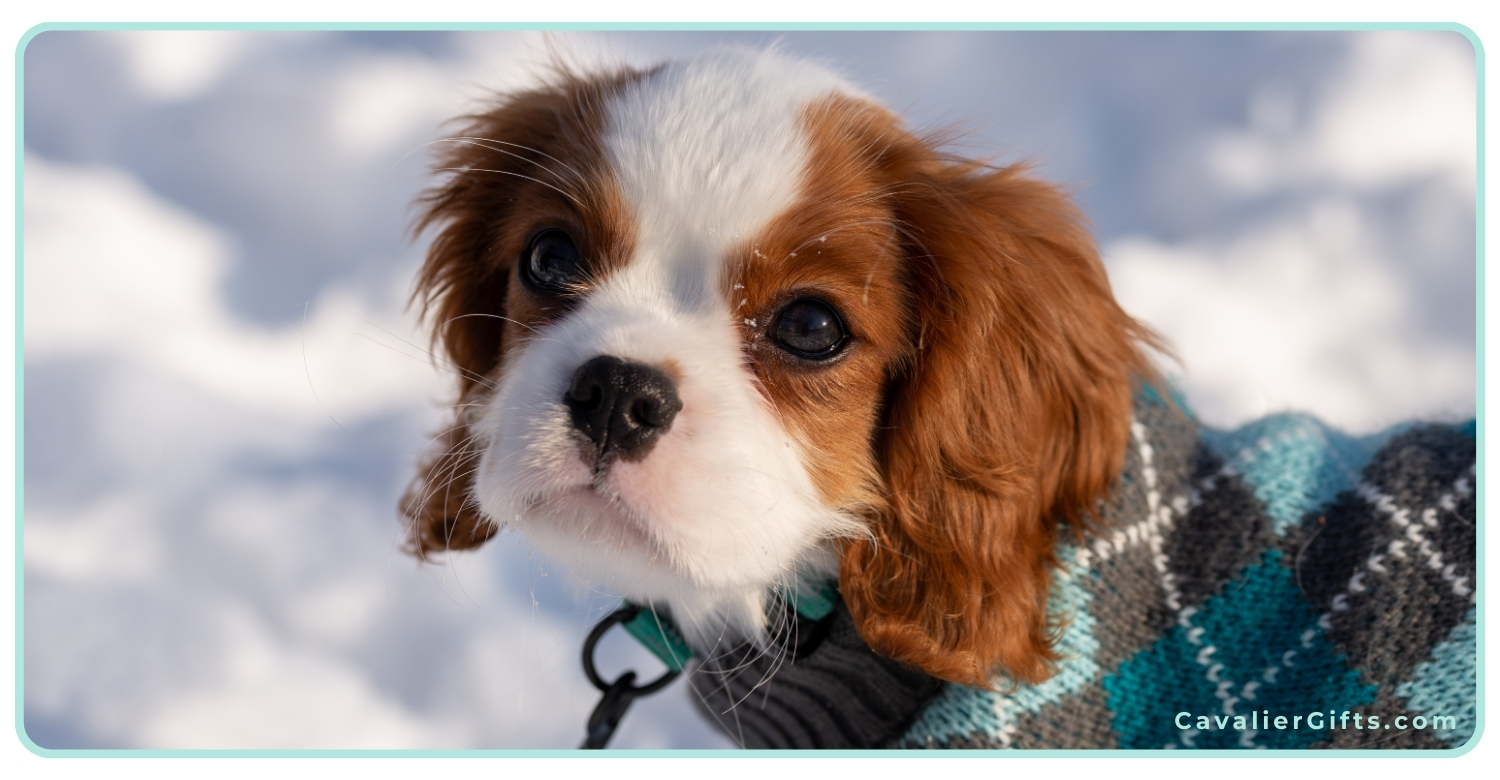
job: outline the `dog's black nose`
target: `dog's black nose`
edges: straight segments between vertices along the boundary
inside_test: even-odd
[[[600,460],[612,456],[633,460],[644,457],[660,436],[667,431],[682,405],[671,379],[659,370],[643,364],[623,360],[614,356],[602,355],[587,361],[577,369],[563,400],[570,409],[573,426],[597,446]]]

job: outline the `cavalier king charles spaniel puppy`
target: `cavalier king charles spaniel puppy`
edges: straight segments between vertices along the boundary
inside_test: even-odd
[[[945,153],[863,92],[824,67],[779,52],[726,49],[658,67],[587,74],[561,71],[543,86],[503,96],[446,143],[437,167],[446,179],[426,195],[421,228],[436,229],[415,293],[459,382],[454,419],[401,504],[417,555],[477,546],[510,527],[581,577],[669,615],[700,652],[727,635],[764,640],[775,594],[834,579],[861,638],[877,652],[944,680],[985,688],[999,678],[1035,683],[1050,676],[1056,658],[1046,605],[1058,534],[1087,529],[1120,471],[1129,440],[1134,385],[1155,377],[1146,353],[1154,337],[1118,307],[1090,234],[1067,196],[1018,167],[997,167]]]

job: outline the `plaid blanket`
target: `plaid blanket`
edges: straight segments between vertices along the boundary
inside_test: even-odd
[[[745,747],[1132,748],[1450,748],[1472,737],[1476,720],[1475,426],[1406,425],[1372,436],[1350,438],[1306,415],[1275,415],[1226,433],[1203,428],[1149,391],[1137,403],[1126,467],[1106,514],[1110,532],[1081,546],[1063,545],[1050,604],[1063,624],[1059,673],[1043,683],[1001,693],[942,683],[875,654],[862,644],[841,603],[823,614],[792,614],[795,646],[774,654],[741,647],[698,663],[690,677],[704,712]]]

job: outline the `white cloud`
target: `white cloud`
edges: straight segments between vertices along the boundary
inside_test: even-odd
[[[152,99],[169,102],[190,99],[206,92],[259,40],[265,36],[235,31],[183,31],[139,31],[115,35],[114,39],[126,54],[129,72],[141,93]]]
[[[26,248],[25,280],[27,348],[35,354],[112,344],[124,347],[146,334],[168,334],[202,324],[221,327],[214,305],[214,284],[227,266],[231,243],[223,234],[185,212],[160,201],[125,173],[107,169],[78,169],[55,165],[33,155],[25,158]]]
[[[399,142],[433,137],[443,121],[470,112],[499,93],[527,88],[545,79],[554,58],[587,72],[629,61],[625,54],[596,35],[584,34],[563,37],[533,32],[468,35],[461,37],[454,62],[441,64],[410,53],[370,55],[342,64],[329,92],[327,123],[335,150],[358,159],[393,152]]]
[[[549,76],[553,62],[562,63],[580,72],[592,72],[625,64],[640,64],[657,61],[658,57],[629,47],[630,38],[583,32],[562,34],[543,32],[519,32],[466,35],[455,40],[456,62],[448,75],[450,80],[467,90],[469,99],[486,100],[490,95],[531,87]],[[474,107],[458,105],[450,116]]]
[[[1315,94],[1303,96],[1304,106],[1286,84],[1271,81],[1258,87],[1250,100],[1247,126],[1221,130],[1207,140],[1204,161],[1221,183],[1235,190],[1263,193],[1274,189],[1324,183],[1359,189],[1391,187],[1420,177],[1440,175],[1457,191],[1474,196],[1476,155],[1476,70],[1471,44],[1458,34],[1382,32],[1353,37],[1350,56],[1336,74]]]
[[[181,378],[236,404],[320,424],[332,417],[340,422],[398,408],[441,394],[442,381],[427,364],[425,336],[419,335],[413,317],[401,310],[407,278],[395,278],[385,301],[369,301],[346,290],[332,289],[310,305],[306,323],[273,331],[235,319],[224,304],[221,287],[234,247],[220,230],[159,197],[118,169],[65,167],[33,155],[26,158],[25,345],[29,359],[84,353],[112,354]]]
[[[306,634],[339,644],[348,644],[367,634],[384,602],[385,592],[379,579],[350,577],[338,579],[308,590],[301,598],[293,601],[287,607],[297,628]]]
[[[598,695],[577,670],[577,651],[570,632],[563,633],[548,615],[513,613],[505,615],[475,615],[471,617],[482,624],[467,638],[461,653],[462,661],[449,669],[437,686],[439,712],[463,713],[469,733],[466,744],[494,747],[548,746],[562,749],[575,746]],[[527,735],[525,745],[516,738],[523,733]]]
[[[364,496],[352,498],[340,496],[334,486],[318,480],[306,480],[293,484],[236,483],[222,486],[200,507],[198,520],[203,531],[223,548],[259,561],[268,582],[283,583],[307,579],[308,570],[320,567],[314,557],[325,552],[317,542],[332,536],[332,531],[349,515],[361,515],[367,508]],[[317,526],[303,528],[310,518],[320,518]]]
[[[372,57],[347,63],[331,89],[328,121],[334,149],[351,156],[366,157],[389,150],[392,145],[409,137],[413,132],[435,126],[446,117],[453,103],[454,84],[445,72],[425,58],[403,54]]]
[[[1437,172],[1449,176],[1457,187],[1472,192],[1475,185],[1476,81],[1475,62],[1471,44],[1456,32],[1437,35],[1388,32],[1357,37],[1348,67],[1331,86],[1329,98],[1313,121],[1311,153],[1326,172],[1354,186],[1381,186]]]
[[[134,741],[155,748],[376,748],[381,749],[457,747],[434,722],[416,715],[381,693],[352,664],[302,648],[286,646],[250,613],[227,603],[221,619],[224,651],[219,679],[165,699],[141,717]]]
[[[1473,414],[1475,369],[1474,354],[1457,345],[1433,342],[1409,331],[1412,297],[1369,239],[1371,217],[1348,199],[1321,203],[1304,217],[1259,223],[1226,241],[1203,240],[1172,246],[1142,238],[1123,240],[1108,248],[1112,282],[1122,306],[1169,338],[1183,362],[1185,392],[1194,411],[1211,426],[1233,427],[1273,411],[1309,411],[1350,432],[1370,432],[1406,418]]]
[[[1460,298],[1474,194],[1474,66],[1467,40],[1450,34],[1380,33],[1353,37],[1348,59],[1327,79],[1299,96],[1285,83],[1266,82],[1251,94],[1245,127],[1208,134],[1204,164],[1229,192],[1275,199],[1277,210],[1243,216],[1225,233],[1192,233],[1174,244],[1136,235],[1108,246],[1111,277],[1123,306],[1165,334],[1183,360],[1184,389],[1194,410],[1209,424],[1227,428],[1276,410],[1308,411],[1353,432],[1368,432],[1410,418],[1454,419],[1474,414],[1476,360],[1472,347],[1452,334],[1428,333],[1435,293]],[[1393,218],[1387,199],[1394,193],[1406,196],[1407,210]]]
[[[137,492],[118,492],[82,509],[61,515],[44,508],[28,509],[24,532],[25,563],[29,573],[46,575],[80,583],[144,582],[154,577],[162,561],[161,543],[153,518],[159,509],[151,504],[150,498]]]

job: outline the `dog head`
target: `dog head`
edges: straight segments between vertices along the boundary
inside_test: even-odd
[[[949,680],[983,687],[999,675],[1030,682],[1047,677],[1053,657],[1045,602],[1059,523],[1084,527],[1120,468],[1129,433],[1132,382],[1152,375],[1140,346],[1150,335],[1118,308],[1090,237],[1065,196],[1014,167],[996,168],[946,155],[905,128],[897,117],[823,67],[773,52],[724,50],[648,70],[557,76],[546,86],[503,97],[445,145],[438,167],[447,178],[427,195],[423,226],[437,229],[416,289],[460,384],[455,419],[401,504],[417,554],[478,546],[502,527],[518,528],[547,555],[639,602],[667,606],[692,643],[709,643],[727,627],[750,638],[764,630],[767,593],[834,575],[863,637],[875,650]]]

